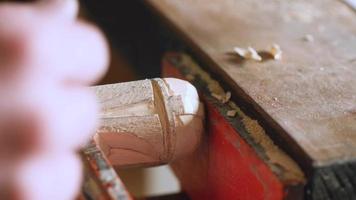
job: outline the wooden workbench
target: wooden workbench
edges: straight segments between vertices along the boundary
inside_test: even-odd
[[[259,121],[274,142],[295,160],[307,175],[306,197],[312,199],[356,199],[356,41],[356,15],[351,9],[340,1],[332,0],[296,1],[262,0],[221,0],[217,1],[195,0],[150,0],[145,2],[185,44],[192,49],[192,53],[208,71],[228,89],[232,91],[234,100]],[[266,50],[274,43],[278,44],[283,51],[282,60],[273,60],[267,56],[260,62],[242,59],[233,53],[233,48],[251,46],[264,55]]]

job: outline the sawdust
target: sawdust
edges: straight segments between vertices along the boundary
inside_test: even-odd
[[[244,113],[233,101],[228,104],[238,112],[242,119],[244,126],[247,131],[252,137],[256,143],[260,144],[264,149],[266,154],[269,159],[269,162],[276,165],[281,167],[286,170],[288,170],[288,172],[284,178],[294,180],[304,179],[304,175],[303,173],[295,161],[291,159],[288,155],[276,146],[270,137],[266,133],[264,129],[259,125],[258,121],[251,118]]]
[[[192,81],[196,78],[192,75],[190,74],[188,74],[185,76],[186,80],[191,81]]]
[[[215,93],[213,91],[211,94],[212,98],[213,97],[219,101],[222,101],[223,100],[223,96]]]
[[[213,92],[211,92],[211,96],[212,96],[218,100],[222,103],[224,104],[228,102],[229,102],[229,101],[231,97],[231,92],[227,91],[229,92],[227,92],[224,94],[223,95],[217,94]]]
[[[228,110],[226,113],[227,116],[230,117],[235,117],[237,113],[237,111],[235,110]]]
[[[231,92],[229,91],[227,92],[226,92],[224,97],[222,103],[226,103],[229,102],[229,101],[231,97]]]
[[[277,146],[274,143],[271,138],[267,135],[265,131],[260,125],[257,120],[255,120],[246,115],[233,101],[228,101],[228,105],[231,107],[230,114],[232,114],[231,109],[240,117],[243,124],[247,132],[251,137],[255,143],[262,147],[266,156],[268,160],[268,164],[281,169],[285,172],[280,174],[281,178],[287,181],[292,181],[294,180],[301,181],[305,180],[304,174],[300,168],[294,160],[293,160],[284,152]],[[221,96],[225,96],[226,94],[224,90],[216,80],[212,79],[208,73],[201,69],[202,68],[187,55],[182,55],[181,63],[185,66],[189,66],[189,72],[192,76],[199,77],[208,84],[208,89],[212,95],[213,94]]]

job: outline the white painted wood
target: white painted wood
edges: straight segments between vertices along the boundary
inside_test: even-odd
[[[199,142],[203,127],[203,109],[196,90],[191,84],[182,80],[169,78],[167,79],[159,79],[145,80],[123,83],[98,86],[94,87],[95,92],[98,97],[102,107],[101,116],[101,125],[94,138],[109,160],[116,166],[149,165],[154,165],[166,163],[181,156],[194,151]]]

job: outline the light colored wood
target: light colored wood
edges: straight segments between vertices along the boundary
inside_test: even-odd
[[[98,130],[94,138],[108,158],[114,165],[119,166],[144,165],[154,165],[168,162],[194,150],[198,144],[203,130],[203,108],[199,101],[198,95],[194,87],[188,82],[181,80],[180,79],[155,79],[97,86],[94,89],[98,97],[102,107],[101,116],[101,126]]]
[[[165,18],[173,28],[181,34],[212,71],[219,75],[234,89],[234,93],[245,99],[278,131],[279,137],[299,154],[301,153],[304,160],[311,160],[313,166],[321,166],[346,161],[354,160],[356,156],[356,28],[356,15],[348,6],[339,1],[333,0],[312,0],[289,1],[271,0],[267,1],[255,0],[219,0],[214,1],[198,0],[150,0],[145,2]],[[250,60],[243,60],[233,53],[234,46],[245,47],[251,46],[260,52],[267,50],[274,42],[281,47],[283,53],[282,60],[278,61],[266,58],[261,62]],[[304,38],[309,34],[313,36],[313,42]]]

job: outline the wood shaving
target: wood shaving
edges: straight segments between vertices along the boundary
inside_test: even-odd
[[[222,98],[222,103],[226,103],[230,100],[231,96],[231,92],[227,91],[229,92],[226,92],[226,93],[223,99]]]
[[[249,47],[246,49],[238,47],[234,47],[234,52],[238,54],[240,56],[246,59],[254,60],[258,61],[262,61],[262,58],[257,52],[254,48],[250,47]]]
[[[246,53],[247,55],[247,50],[243,48],[238,47],[234,47],[234,52],[238,54],[239,56],[244,57],[245,57]]]
[[[211,96],[220,101],[224,100],[223,99],[223,96],[220,95],[215,93],[211,93]]]
[[[235,110],[228,110],[226,114],[228,117],[235,117],[237,113],[237,111]]]
[[[189,81],[193,81],[195,79],[194,75],[190,74],[188,74],[184,77]]]
[[[248,51],[245,57],[249,59],[255,60],[258,61],[262,61],[262,57],[258,54],[256,50],[251,47],[248,47]]]
[[[231,96],[231,92],[227,91],[229,92],[225,92],[227,93],[221,95],[213,92],[211,92],[211,96],[212,96],[216,99],[220,101],[220,102],[224,104],[228,102],[230,100]]]
[[[304,36],[303,39],[304,41],[309,42],[314,42],[314,37],[310,34],[308,34]]]
[[[257,121],[247,116],[234,102],[230,101],[226,103],[240,116],[245,127],[249,135],[253,138],[254,142],[258,144],[263,148],[268,159],[269,159],[268,164],[271,165],[275,165],[279,166],[283,169],[285,169],[284,180],[305,180],[305,177],[302,171],[294,160],[293,160],[277,146],[274,144],[272,139],[266,134],[264,130]],[[213,97],[213,93],[218,96],[223,96],[217,94],[225,94],[224,90],[219,83],[215,80],[195,62],[192,58],[187,55],[182,55],[182,66],[189,66],[190,73],[192,73],[200,77],[208,84],[208,89]]]
[[[279,45],[275,44],[273,44],[270,49],[269,52],[272,56],[273,56],[274,60],[281,60],[282,56],[282,51]]]

